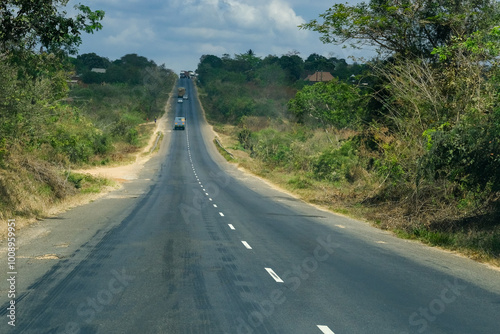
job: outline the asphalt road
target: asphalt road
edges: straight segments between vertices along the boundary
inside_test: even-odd
[[[41,223],[39,227],[50,231],[31,238],[19,248],[15,327],[9,326],[5,280],[2,287],[0,333],[319,333],[395,333],[498,333],[500,310],[500,272],[459,256],[393,237],[364,223],[330,213],[308,205],[231,166],[220,157],[211,141],[213,137],[201,114],[190,79],[181,79],[179,84],[187,88],[189,99],[175,105],[172,114],[186,116],[186,130],[173,131],[167,134],[158,155],[147,164],[139,179],[104,198]],[[57,254],[55,259],[38,260],[36,254]]]

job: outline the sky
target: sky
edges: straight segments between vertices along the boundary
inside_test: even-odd
[[[373,57],[373,52],[366,50],[355,50],[331,44],[322,44],[319,33],[299,29],[298,25],[317,18],[335,3],[357,3],[361,1],[312,0],[309,4],[303,0],[70,0],[65,9],[69,15],[74,14],[73,6],[80,2],[94,10],[105,10],[103,29],[92,34],[82,34],[83,43],[79,48],[79,55],[93,52],[112,61],[133,53],[143,56],[178,73],[182,70],[196,70],[202,55],[214,55],[220,57],[225,54],[232,56],[244,53],[251,49],[257,56],[263,58],[268,55],[280,56],[292,52],[296,52],[305,59],[313,52],[328,57],[347,58],[352,57]]]

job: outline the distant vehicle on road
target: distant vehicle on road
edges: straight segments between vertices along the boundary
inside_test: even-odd
[[[179,98],[178,101],[178,103],[183,103],[183,99],[181,98]]]
[[[174,124],[174,130],[180,129],[184,130],[185,128],[185,117],[175,117]]]
[[[184,95],[186,91],[187,90],[183,87],[178,87],[178,98],[182,98]]]
[[[188,99],[188,95],[186,93],[183,97],[184,100],[187,100]]]

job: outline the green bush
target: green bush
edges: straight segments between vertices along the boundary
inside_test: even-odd
[[[139,136],[138,131],[134,128],[130,129],[129,128],[127,135],[127,142],[132,145],[137,146],[139,145]]]
[[[262,160],[275,166],[286,166],[290,162],[291,156],[291,151],[290,147],[293,140],[288,134],[279,132],[273,129],[267,128],[256,133],[256,136],[253,154],[255,156]]]
[[[308,179],[304,178],[300,176],[295,176],[288,181],[288,184],[292,186],[297,189],[303,189],[310,188],[312,185],[311,181]]]
[[[242,130],[238,132],[238,140],[241,145],[245,149],[252,151],[254,143],[253,144],[254,137],[252,131],[246,128],[243,128]]]
[[[488,115],[470,114],[462,118],[460,122],[450,129],[439,129],[428,133],[428,149],[423,159],[423,168],[427,176],[433,178],[443,177],[462,186],[465,190],[479,193],[486,192],[500,192],[500,109],[494,113]]]
[[[72,173],[68,173],[67,178],[68,182],[72,183],[76,189],[79,189],[81,193],[95,193],[99,192],[101,188],[110,185],[110,182],[106,179],[101,178],[86,174]]]
[[[113,149],[111,137],[107,134],[100,134],[95,136],[94,141],[94,151],[95,153],[100,155],[104,155],[108,153]]]
[[[354,143],[351,141],[346,141],[340,148],[334,149],[329,149],[324,151],[314,160],[312,168],[313,168],[314,177],[319,180],[323,179],[334,182],[343,180],[348,176],[351,169],[358,164],[358,158],[356,154],[356,149]]]

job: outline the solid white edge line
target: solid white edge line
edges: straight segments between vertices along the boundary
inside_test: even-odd
[[[270,268],[265,268],[265,269],[271,276],[276,282],[280,283],[284,283],[284,281]]]
[[[317,325],[318,328],[325,334],[336,334],[333,331],[332,332],[328,326],[321,325]]]
[[[244,246],[248,249],[252,249],[252,247],[245,241],[241,241]]]
[[[232,224],[228,224],[228,225],[231,230],[235,230],[234,226]]]

